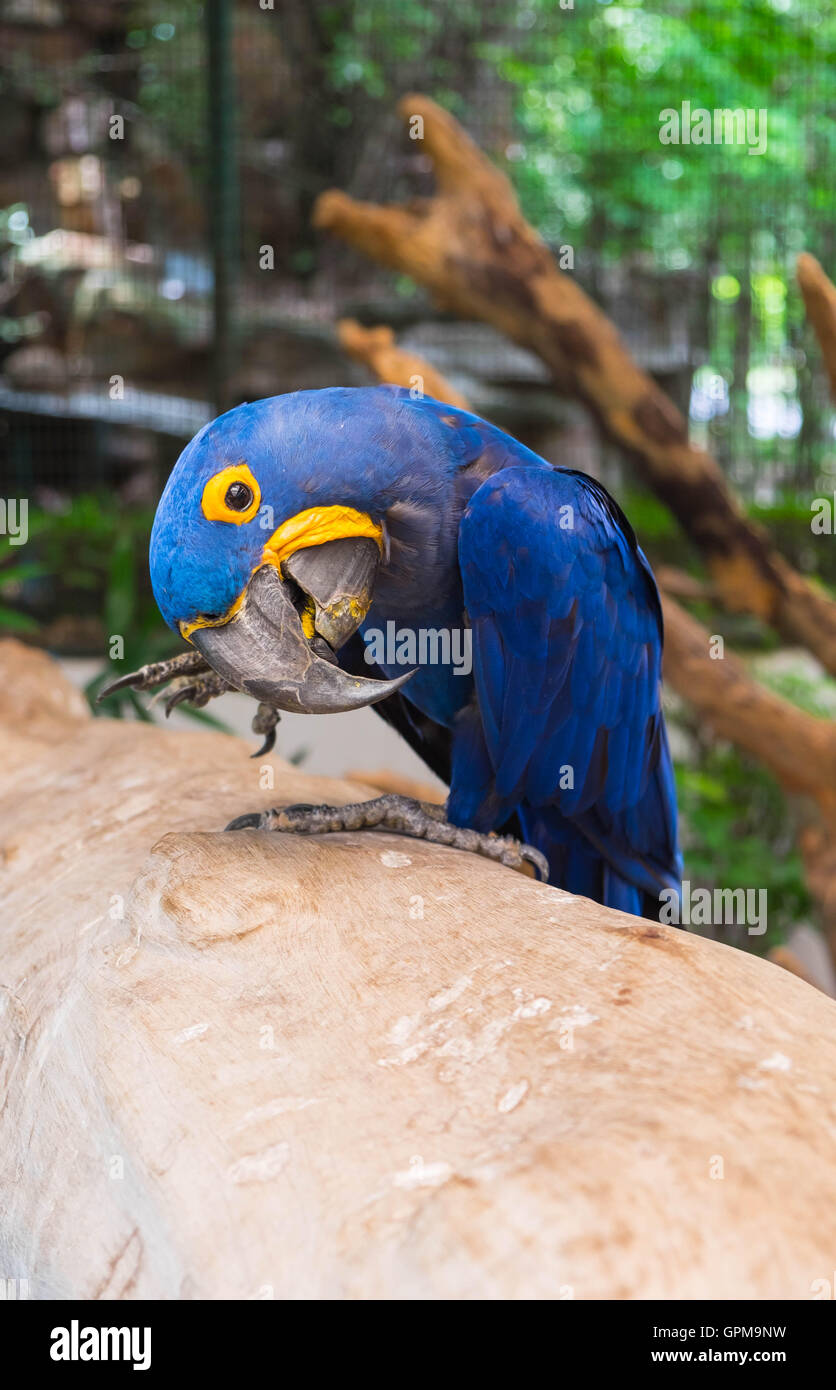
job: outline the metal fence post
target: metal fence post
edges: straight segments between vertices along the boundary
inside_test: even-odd
[[[210,233],[214,279],[211,365],[213,402],[219,413],[232,406],[230,383],[235,364],[236,312],[239,241],[239,194],[236,137],[237,133],[233,39],[233,0],[207,0],[206,9],[208,131],[210,148],[207,164]]]

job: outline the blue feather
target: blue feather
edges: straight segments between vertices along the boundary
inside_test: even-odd
[[[677,846],[674,780],[661,711],[662,620],[657,590],[646,560],[623,517],[601,487],[578,473],[511,465],[487,480],[471,498],[460,525],[459,554],[465,604],[474,631],[474,674],[485,749],[504,816],[516,811],[534,842],[549,858],[555,880],[572,891],[588,893],[611,905],[639,912],[642,898],[657,899],[661,889],[678,889],[682,869]],[[486,825],[457,763],[448,812],[455,821],[466,805],[468,819]],[[513,583],[496,583],[497,574],[504,577],[513,559]]]

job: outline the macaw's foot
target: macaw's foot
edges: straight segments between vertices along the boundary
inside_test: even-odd
[[[198,651],[191,650],[168,660],[149,664],[134,672],[121,676],[103,688],[97,696],[97,703],[119,690],[128,688],[138,691],[148,691],[170,682],[169,688],[155,697],[163,701],[167,718],[178,705],[186,703],[197,708],[203,708],[210,700],[236,688],[213,670]],[[276,730],[280,717],[278,709],[261,702],[252,720],[251,730],[264,738],[263,744],[251,757],[258,758],[271,752],[276,742]]]
[[[184,702],[201,709],[212,699],[228,691],[233,688],[222,678],[212,671],[206,674],[191,676],[187,675],[175,679],[165,692],[159,692],[154,700],[163,700],[166,716],[170,715],[173,709]]]
[[[373,829],[385,830],[482,855],[515,869],[525,870],[525,865],[532,865],[543,882],[548,882],[548,862],[538,850],[513,838],[481,833],[453,825],[447,821],[443,807],[396,794],[388,794],[372,800],[338,807],[298,805],[238,817],[227,826],[227,830],[251,828],[303,834],[316,834]]]
[[[154,698],[163,700],[167,718],[175,707],[182,703],[187,703],[196,708],[202,708],[212,699],[235,688],[215,672],[209,671],[206,675],[184,676],[174,681],[165,692],[161,692]],[[260,703],[252,719],[251,728],[254,733],[263,737],[263,745],[250,757],[258,758],[266,755],[272,751],[276,740],[276,729],[280,719],[279,711],[264,703]]]
[[[119,677],[102,688],[96,698],[98,703],[119,690],[130,688],[137,691],[147,691],[176,678],[191,677],[210,672],[211,668],[199,652],[195,650],[190,650],[170,659],[145,665],[138,670]]]

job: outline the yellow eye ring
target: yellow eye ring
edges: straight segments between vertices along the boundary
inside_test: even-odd
[[[258,511],[261,499],[260,489],[257,481],[248,466],[244,462],[225,468],[208,480],[202,494],[201,506],[204,517],[208,520],[216,520],[228,522],[238,525],[250,521]],[[229,505],[226,499],[231,486],[236,483],[244,485],[252,495],[251,501],[242,508]]]

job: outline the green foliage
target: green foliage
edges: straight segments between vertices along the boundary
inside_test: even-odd
[[[204,172],[206,152],[206,122],[207,116],[203,5],[190,0],[136,0],[132,8],[135,25],[126,35],[126,47],[143,60],[138,65],[138,105],[150,117],[159,133],[184,162],[198,173]]]
[[[573,244],[577,277],[600,293],[604,267],[632,261],[651,271],[688,273],[673,294],[687,293],[693,361],[705,353],[705,370],[724,383],[724,407],[695,423],[697,441],[717,453],[746,497],[754,497],[789,481],[806,490],[836,468],[830,424],[832,413],[815,374],[819,364],[794,281],[794,260],[800,249],[812,251],[832,270],[836,264],[831,172],[836,162],[836,125],[831,118],[836,37],[836,13],[818,0],[681,0],[661,6],[648,0],[489,0],[485,2],[356,0],[321,10],[329,38],[323,81],[357,140],[395,99],[416,86],[447,106],[509,175],[528,218],[552,245]],[[662,144],[660,113],[680,109],[687,100],[693,109],[766,112],[766,151],[752,155],[744,143]]]
[[[147,542],[153,518],[153,508],[128,506],[106,494],[81,493],[70,498],[58,509],[30,508],[29,547],[34,551],[41,574],[49,576],[58,587],[64,607],[58,611],[73,612],[68,602],[69,596],[78,597],[75,591],[93,594],[93,608],[101,611],[102,589],[111,573],[113,552],[118,549],[124,554],[127,537],[131,537],[131,546]]]
[[[678,764],[676,773],[686,877],[693,888],[764,889],[767,893],[768,916],[767,931],[763,936],[735,937],[732,942],[760,954],[784,940],[789,928],[810,915],[812,907],[782,790],[767,772],[726,744],[704,749],[695,765]]]
[[[638,0],[577,5],[571,13],[558,13],[551,0],[529,0],[535,20],[498,62],[516,92],[515,112],[522,132],[509,169],[526,211],[548,240],[576,242],[578,271],[637,254],[659,270],[688,270],[711,291],[699,292],[692,311],[697,345],[707,352],[711,370],[725,381],[729,401],[696,436],[730,465],[737,484],[750,497],[779,473],[808,488],[834,459],[826,424],[830,412],[814,389],[807,361],[810,341],[794,279],[794,258],[801,249],[811,250],[832,267],[835,253],[832,217],[822,211],[832,197],[830,170],[836,157],[836,128],[826,115],[831,102],[836,23],[833,12],[807,0],[754,0],[736,7],[725,0],[689,0],[661,7]],[[685,99],[695,108],[766,111],[768,140],[765,154],[751,156],[742,144],[664,145],[659,140],[661,111],[680,109]],[[784,385],[753,380],[753,370],[779,368]],[[806,417],[799,437],[798,405]]]
[[[116,635],[124,641],[124,658],[103,667],[87,685],[85,692],[95,713],[123,717],[131,714],[143,720],[151,718],[141,698],[131,690],[120,691],[108,699],[106,707],[97,705],[95,699],[100,689],[117,675],[131,671],[146,663],[162,659],[172,654],[173,638],[162,623],[153,601],[149,603],[144,588],[138,581],[138,558],[146,566],[145,554],[149,524],[136,526],[129,517],[123,514],[111,520],[110,540],[103,573],[101,617],[108,642]]]
[[[99,689],[119,674],[177,653],[179,643],[163,622],[151,593],[147,565],[147,549],[154,509],[128,506],[109,495],[81,494],[71,499],[63,511],[47,511],[39,507],[30,510],[27,562],[20,562],[20,549],[7,545],[0,553],[0,629],[26,636],[63,618],[85,618],[97,622],[105,650],[109,651],[112,637],[123,638],[124,658],[112,663],[107,661],[85,688],[94,713],[150,720],[145,702],[132,691],[119,691],[102,707],[94,701]],[[183,712],[200,721],[223,729],[224,725],[204,711],[181,706]]]
[[[807,175],[816,189],[828,183],[827,166],[810,170],[811,144],[836,154],[836,131],[812,128],[828,106],[836,35],[836,20],[818,4],[797,0],[785,7],[763,0],[732,7],[723,0],[688,0],[662,8],[636,0],[578,5],[570,12],[561,12],[551,0],[526,0],[530,21],[516,31],[513,48],[495,48],[501,69],[518,91],[518,119],[533,143],[533,158],[520,160],[514,173],[534,214],[551,204],[554,233],[562,236],[566,225],[583,226],[601,215],[607,220],[604,249],[613,255],[652,245],[660,262],[676,265],[703,252],[707,235],[727,221],[742,229],[747,210],[751,227],[786,223],[788,208],[780,202],[789,193],[796,208],[808,207]],[[769,109],[769,143],[766,155],[750,157],[741,145],[667,146],[658,141],[660,110],[679,107],[685,98],[695,107]],[[731,187],[745,191],[745,204],[728,205]],[[766,206],[776,213],[774,222],[765,216]],[[549,159],[536,157],[546,147]]]
[[[806,211],[831,197],[830,171],[836,152],[836,130],[826,116],[832,96],[832,67],[836,50],[836,17],[816,0],[751,0],[735,7],[724,0],[683,0],[661,8],[641,0],[587,0],[566,8],[555,0],[495,0],[491,3],[441,3],[437,0],[358,0],[320,10],[331,39],[327,78],[335,91],[361,90],[379,101],[392,101],[418,76],[424,89],[462,115],[462,74],[497,71],[511,91],[521,140],[490,151],[508,159],[527,212],[548,239],[565,240],[567,228],[587,228],[582,237],[612,257],[651,246],[659,263],[678,268],[703,255],[708,237],[726,226],[748,231],[766,225],[793,226],[797,241]],[[659,143],[660,110],[679,107],[684,98],[696,107],[768,109],[768,153],[751,158],[741,145],[667,146]],[[730,188],[744,192],[745,204],[729,200]]]
[[[819,718],[832,720],[836,715],[836,680],[819,669],[811,657],[807,662],[802,656],[800,664],[792,668],[777,667],[768,660],[758,660],[754,663],[755,673],[760,682],[802,710]],[[814,668],[805,670],[805,666]]]
[[[814,907],[806,886],[802,860],[796,845],[796,830],[792,809],[776,781],[756,763],[726,744],[705,745],[695,724],[687,723],[693,755],[676,766],[686,876],[694,887],[766,889],[768,897],[768,932],[762,937],[753,936],[735,942],[759,953],[784,940],[789,929],[799,921],[814,917]],[[753,674],[763,684],[813,716],[828,719],[836,718],[836,681],[820,670],[811,657],[790,666],[782,654],[759,658],[753,662]]]
[[[38,631],[38,625],[33,619],[11,604],[18,599],[26,582],[36,578],[41,574],[40,567],[35,564],[15,563],[20,552],[7,543],[5,547],[0,553],[0,631],[4,630],[13,634],[30,634]]]

